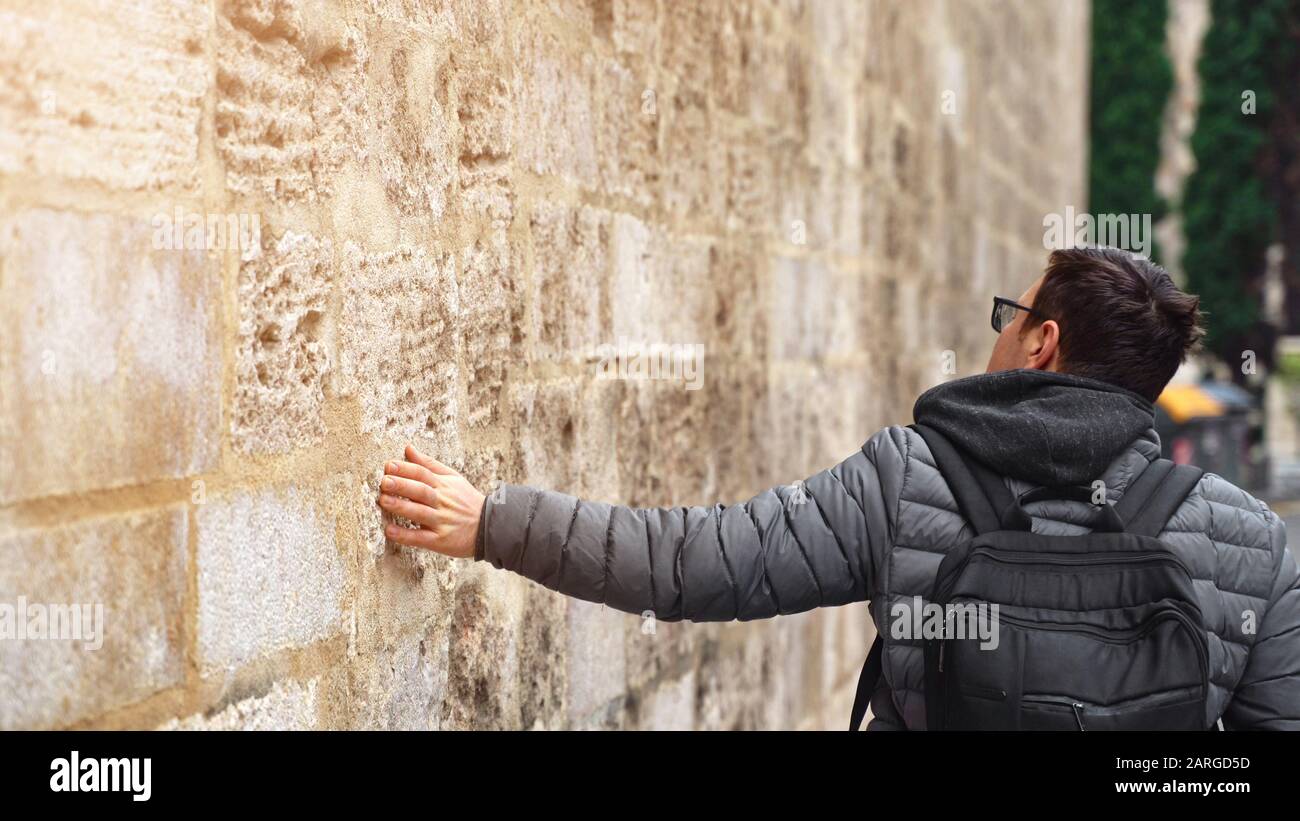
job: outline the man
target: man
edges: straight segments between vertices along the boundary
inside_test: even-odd
[[[386,511],[412,520],[420,529],[389,526],[387,536],[396,542],[489,562],[576,597],[664,620],[754,619],[867,600],[884,641],[882,682],[873,695],[871,729],[925,728],[922,643],[890,637],[887,619],[892,604],[928,595],[944,553],[973,534],[923,439],[910,428],[889,427],[876,434],[855,455],[795,487],[779,486],[739,505],[645,510],[583,501],[558,493],[507,484],[487,500],[454,471],[409,447],[406,460],[388,463],[379,502]],[[1109,500],[1116,502],[1146,465],[1160,455],[1152,404],[1201,336],[1197,298],[1181,293],[1160,267],[1119,250],[1076,249],[1052,252],[1045,274],[1017,300],[995,299],[993,323],[999,334],[985,374],[936,386],[918,398],[913,416],[982,461],[1017,495],[1035,488],[1102,483]],[[1208,712],[1228,729],[1300,729],[1300,577],[1281,522],[1265,505],[1216,475],[1204,475],[1159,536],[1190,569],[1208,634],[1210,685]],[[1036,534],[1085,533],[1094,513],[1086,501],[1046,500],[1026,504]]]

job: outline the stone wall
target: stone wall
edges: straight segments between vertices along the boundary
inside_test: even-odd
[[[746,625],[657,624],[561,597],[508,573],[385,545],[375,501],[378,467],[411,440],[487,488],[498,480],[539,484],[602,500],[648,506],[736,501],[840,461],[883,424],[907,421],[915,394],[945,377],[945,350],[961,375],[981,370],[990,345],[989,295],[1018,293],[1043,267],[1043,214],[1084,207],[1087,4],[1075,2],[530,0],[125,0],[0,0],[0,605],[103,604],[103,646],[53,639],[0,640],[0,727],[756,728],[841,726],[870,633],[865,604]],[[597,379],[593,348],[620,340],[704,345],[703,383]]]

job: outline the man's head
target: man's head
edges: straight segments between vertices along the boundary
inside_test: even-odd
[[[1122,387],[1154,401],[1202,336],[1198,297],[1180,292],[1166,271],[1149,261],[1119,250],[1080,248],[1052,252],[1045,274],[1016,301],[1034,311],[1017,311],[1014,321],[1002,327],[986,371],[991,372],[1021,368],[1047,370],[1092,378]]]

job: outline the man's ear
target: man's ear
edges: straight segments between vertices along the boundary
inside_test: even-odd
[[[1028,357],[1026,368],[1047,371],[1055,371],[1059,352],[1060,333],[1058,324],[1053,320],[1044,320],[1030,333],[1029,346],[1026,352]]]

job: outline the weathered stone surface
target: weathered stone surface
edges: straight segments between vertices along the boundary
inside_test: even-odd
[[[696,729],[742,730],[766,727],[762,714],[769,697],[764,685],[765,672],[764,657],[770,636],[755,632],[724,628],[718,640],[706,642],[697,673]],[[837,722],[828,722],[825,727],[839,727],[841,716],[836,716]]]
[[[575,601],[568,606],[568,681],[569,685],[568,716],[570,725],[576,728],[594,728],[619,727],[624,705],[626,681],[624,649],[624,634],[631,616],[592,603]]]
[[[466,72],[456,115],[462,132],[458,174],[463,210],[470,215],[484,215],[499,229],[509,225],[515,213],[515,187],[509,170],[514,151],[513,122],[513,102],[507,82],[495,70],[483,68],[473,72]]]
[[[524,298],[519,256],[503,235],[494,234],[462,252],[462,260],[457,278],[458,296],[464,340],[464,356],[467,367],[467,420],[473,425],[484,425],[496,421],[499,415],[507,369],[511,361],[510,351],[525,338],[527,330],[524,324]]]
[[[349,320],[340,327],[342,392],[360,396],[363,412],[362,429],[367,432],[424,433],[441,441],[453,439],[460,416],[458,387],[461,335],[458,321],[459,301],[454,260],[415,247],[390,252],[368,253],[350,242],[344,249],[343,259],[346,281],[342,312]]]
[[[534,245],[533,290],[533,349],[539,357],[556,360],[586,361],[596,346],[604,343],[601,305],[609,261],[609,214],[589,208],[573,209],[562,205],[537,203],[530,220]]]
[[[471,168],[502,161],[511,155],[513,144],[513,136],[510,130],[511,101],[508,88],[500,77],[490,71],[484,70],[477,74],[467,77],[468,83],[462,97],[458,117],[463,130],[462,165]]]
[[[332,192],[332,178],[347,161],[363,151],[360,127],[365,114],[364,72],[368,54],[360,36],[326,3],[311,4],[295,0],[231,0],[221,4],[217,18],[216,81],[218,96],[215,112],[216,144],[225,168],[227,186],[236,194],[260,196],[290,202],[315,199]]]
[[[567,486],[575,480],[575,451],[579,411],[578,405],[579,393],[577,380],[566,379],[545,384],[523,384],[515,387],[509,397],[508,409],[513,422],[513,462],[518,468],[522,480],[542,486]]]
[[[28,623],[27,638],[21,640],[7,635],[0,645],[0,729],[65,726],[138,701],[183,682],[185,651],[182,624],[187,572],[187,513],[183,507],[171,507],[148,512],[99,517],[47,530],[23,530],[0,536],[0,606],[7,609],[8,629],[17,629],[17,619]],[[82,606],[82,641],[72,638],[73,634],[53,629],[53,610],[73,605]],[[49,627],[40,638],[31,616],[34,608],[44,611]]]
[[[596,36],[609,38],[619,52],[644,60],[650,60],[654,54],[659,37],[656,4],[647,0],[599,0],[593,4],[593,23]]]
[[[437,42],[424,37],[396,38],[375,56],[372,72],[384,93],[373,99],[376,109],[373,127],[378,144],[374,158],[378,173],[384,182],[389,200],[404,214],[437,221],[446,214],[457,171],[455,139],[456,114],[451,96],[451,75],[446,53]]]
[[[651,204],[657,192],[659,158],[658,152],[659,94],[642,75],[613,59],[600,63],[600,102],[597,126],[602,148],[600,155],[600,170],[603,189],[610,194],[627,198],[641,205]]]
[[[318,715],[317,692],[319,680],[313,677],[304,683],[295,681],[276,681],[265,695],[245,698],[211,714],[196,714],[166,722],[155,729],[162,730],[206,731],[233,730],[310,730],[321,729]]]
[[[214,464],[219,442],[220,390],[219,293],[211,261],[203,250],[156,250],[153,226],[133,218],[37,209],[0,219],[0,502],[135,484],[201,473]]]
[[[337,635],[344,628],[345,569],[335,542],[334,518],[317,509],[311,496],[291,486],[209,499],[196,510],[198,608],[197,639],[199,661],[205,670],[227,669],[279,650],[301,646]]]
[[[515,61],[518,66],[518,85],[515,96],[517,154],[527,169],[535,173],[557,175],[576,185],[594,187],[597,171],[596,131],[592,95],[596,63],[589,53],[577,54],[568,53],[551,37],[538,30],[522,35],[516,47]]]
[[[545,588],[533,586],[525,590],[525,599],[519,623],[519,653],[518,678],[515,686],[519,708],[518,726],[535,730],[568,728],[565,709],[565,699],[570,690],[566,661],[572,647],[565,625],[565,613],[569,602]]]
[[[453,612],[453,623],[448,656],[448,691],[443,713],[443,727],[450,729],[478,728],[489,729],[513,726],[512,706],[519,672],[518,647],[512,625],[503,616],[500,606],[493,606],[492,593],[504,587],[499,580],[470,579],[457,592]]]
[[[240,266],[239,285],[240,318],[232,431],[237,447],[252,452],[280,452],[319,441],[325,431],[322,413],[325,380],[331,366],[328,338],[330,288],[336,275],[331,243],[288,231],[274,245]]]
[[[613,220],[614,264],[610,289],[618,297],[611,300],[611,344],[623,339],[644,344],[692,345],[705,343],[714,321],[713,289],[710,282],[711,244],[707,239],[694,236],[674,237],[631,216],[619,214]]]
[[[695,701],[696,696],[695,673],[692,671],[678,680],[664,683],[652,691],[642,707],[641,724],[645,729],[668,730],[687,730],[694,729],[696,724]]]
[[[435,730],[441,728],[449,673],[448,643],[444,632],[441,642],[432,634],[406,638],[390,648],[359,658],[353,668],[353,697],[350,703],[351,726],[361,729],[400,730]]]
[[[832,274],[823,264],[814,261],[784,258],[776,260],[773,267],[768,305],[771,312],[766,323],[769,330],[769,358],[774,361],[808,360],[823,361],[842,338],[846,328],[835,320],[855,310],[853,303],[844,299],[844,294],[836,290]],[[853,345],[842,346],[852,351]]]
[[[533,483],[600,500],[648,507],[738,501],[841,461],[883,424],[905,422],[916,393],[942,380],[980,370],[988,354],[987,294],[1020,291],[1043,263],[1041,215],[1085,204],[1087,4],[636,0],[224,0],[215,4],[134,0],[114,15],[85,0],[0,3],[0,351],[0,590],[81,591],[130,606],[126,632],[94,654],[44,645],[13,663],[0,643],[0,683],[23,697],[0,701],[0,726],[487,728],[838,728],[870,635],[864,605],[740,626],[656,623],[565,598],[514,576],[387,542],[376,500],[381,465],[411,441],[488,490],[500,481]],[[145,215],[217,208],[263,220],[259,254],[161,250]],[[650,345],[676,346],[697,372],[636,373]]]
[[[120,189],[196,188],[199,182],[199,135],[203,101],[213,77],[205,52],[209,21],[208,5],[196,0],[143,0],[111,15],[89,0],[52,4],[6,3],[0,10],[0,75],[6,79],[0,91],[0,173],[61,177],[98,183]]]

